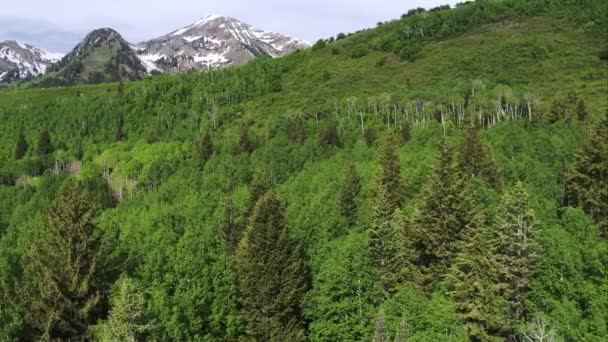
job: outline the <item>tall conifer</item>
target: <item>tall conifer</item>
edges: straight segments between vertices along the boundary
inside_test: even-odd
[[[15,159],[19,160],[23,158],[27,152],[29,146],[27,142],[26,138],[23,132],[24,131],[21,131],[18,137],[15,150]]]
[[[249,323],[253,337],[262,341],[296,341],[304,339],[304,328],[302,324],[302,302],[307,288],[305,264],[298,242],[290,234],[281,202],[275,193],[270,192],[260,198],[239,245],[235,261],[238,279],[239,298],[242,306],[243,316]]]
[[[339,205],[341,213],[345,218],[349,226],[351,226],[355,224],[357,213],[357,203],[356,199],[361,189],[361,181],[359,176],[357,173],[354,163],[350,162],[339,194]]]

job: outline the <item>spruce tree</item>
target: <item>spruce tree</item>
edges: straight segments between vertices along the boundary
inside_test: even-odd
[[[517,321],[525,319],[526,313],[524,304],[533,279],[538,261],[539,246],[537,241],[538,231],[534,213],[529,207],[527,193],[522,183],[518,182],[513,189],[505,194],[499,209],[495,229],[495,235],[493,240],[500,267],[500,280],[504,285],[502,294],[510,307],[509,315],[511,320]],[[515,336],[511,330],[511,337]]]
[[[582,149],[576,154],[574,162],[566,174],[565,203],[568,206],[579,207],[594,220],[598,227],[601,235],[605,238],[608,238],[608,118],[604,118],[599,124],[594,125],[589,128]]]
[[[357,214],[357,203],[356,199],[361,189],[361,180],[355,168],[355,163],[350,162],[339,194],[339,205],[341,213],[346,220],[349,226],[353,226],[356,220]]]
[[[44,156],[52,153],[53,151],[53,147],[50,135],[48,131],[49,130],[44,130],[40,135],[38,142],[37,148],[37,152],[38,156]]]
[[[450,270],[449,279],[452,289],[450,293],[457,304],[457,309],[463,317],[471,341],[487,341],[493,339],[492,335],[496,332],[500,322],[496,304],[497,303],[499,287],[497,283],[499,271],[499,264],[490,240],[486,218],[481,210],[475,209],[472,214],[472,218],[464,231],[465,239],[459,243],[459,251]]]
[[[122,141],[125,139],[124,128],[124,122],[123,118],[119,118],[116,125],[115,136],[115,141],[118,142]]]
[[[392,135],[389,135],[385,140],[381,150],[379,160],[381,167],[378,183],[379,187],[383,187],[386,192],[387,200],[390,207],[390,214],[397,208],[401,207],[405,196],[404,192],[405,188],[403,178],[401,174],[401,168],[397,149]]]
[[[256,205],[259,199],[267,192],[271,190],[272,186],[272,181],[263,173],[257,173],[254,174],[249,187],[248,213],[250,217],[253,213]]]
[[[341,144],[337,126],[333,121],[329,123],[325,124],[319,129],[318,138],[318,144],[325,147],[328,146],[334,146],[339,147]]]
[[[27,152],[29,146],[23,131],[21,131],[18,137],[15,150],[15,159],[19,160],[23,158]]]
[[[255,145],[250,136],[249,129],[246,125],[240,128],[237,138],[232,147],[232,154],[236,155],[246,153],[251,153],[255,149]]]
[[[463,182],[460,178],[453,160],[452,149],[444,142],[440,142],[440,157],[426,188],[423,192],[421,200],[415,210],[412,221],[413,228],[412,237],[415,254],[415,265],[419,266],[423,276],[422,285],[428,286],[444,278],[457,251],[457,246],[461,238],[461,234],[468,222],[469,200],[468,196],[463,196],[464,190]]]
[[[472,128],[468,130],[466,135],[460,146],[458,157],[458,164],[459,172],[466,178],[475,177],[481,179],[491,186],[495,189],[499,189],[501,185],[501,178],[496,163],[492,157],[489,148],[481,139],[477,129]]]
[[[83,192],[78,184],[71,184],[59,197],[48,212],[42,237],[31,245],[26,268],[34,283],[34,290],[29,296],[31,302],[26,320],[31,326],[39,331],[43,340],[76,340],[85,339],[89,334],[88,327],[104,314],[105,296],[113,279],[110,259],[111,243],[94,224],[97,211],[94,204]]]
[[[588,112],[587,112],[585,104],[583,99],[578,99],[577,105],[576,108],[577,119],[580,121],[586,121],[588,116]]]
[[[302,302],[307,289],[305,262],[298,242],[291,236],[284,214],[283,206],[275,193],[269,192],[262,196],[259,200],[238,248],[235,260],[238,280],[239,299],[242,306],[243,316],[250,325],[252,338],[263,341],[296,341],[305,339],[302,323]]]
[[[214,148],[212,139],[210,134],[208,130],[195,142],[194,147],[194,155],[195,159],[201,166],[205,164],[214,153]]]
[[[395,209],[390,201],[385,187],[381,185],[376,191],[373,207],[372,222],[368,231],[370,254],[378,271],[382,285],[386,294],[390,293],[396,286],[399,282],[400,268],[403,266],[400,259],[399,241],[397,233],[393,229],[392,219]]]

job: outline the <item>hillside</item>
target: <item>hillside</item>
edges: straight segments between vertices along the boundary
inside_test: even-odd
[[[51,52],[41,48],[15,41],[4,41],[0,43],[0,86],[19,81],[26,81],[44,73],[49,66],[59,60],[63,55]]]
[[[558,339],[600,341],[607,335],[608,214],[606,159],[608,155],[608,24],[604,1],[475,1],[453,9],[415,10],[371,29],[318,41],[313,47],[273,59],[263,56],[238,67],[174,75],[158,75],[139,81],[0,92],[0,341],[94,336],[96,340],[310,340],[314,341],[391,340],[425,341],[509,340],[543,332]],[[83,313],[78,319],[58,318],[52,312],[70,313],[76,307]]]

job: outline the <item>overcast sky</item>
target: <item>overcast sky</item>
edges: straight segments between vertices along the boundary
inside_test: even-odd
[[[0,40],[17,40],[59,52],[68,52],[91,30],[102,27],[111,27],[121,33],[125,39],[133,43],[157,37],[189,24],[209,14],[219,14],[233,17],[265,30],[284,33],[313,42],[320,38],[325,38],[341,32],[350,32],[373,26],[378,22],[397,18],[404,12],[411,8],[422,7],[428,8],[447,3],[453,4],[457,1],[447,0],[309,0],[303,1],[275,0],[119,0],[6,0],[0,7]]]

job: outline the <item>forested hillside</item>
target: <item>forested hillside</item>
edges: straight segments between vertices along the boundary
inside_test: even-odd
[[[288,341],[604,341],[608,333],[608,5],[604,0],[484,0],[426,11],[418,9],[368,30],[318,41],[313,47],[277,59],[259,58],[243,66],[174,75],[161,75],[134,82],[0,92],[0,340],[198,341],[233,340]]]

